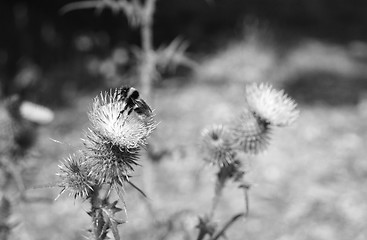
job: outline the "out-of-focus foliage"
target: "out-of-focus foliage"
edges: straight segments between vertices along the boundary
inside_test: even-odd
[[[123,44],[130,46],[139,44],[140,38],[137,31],[131,29],[123,12],[114,12],[107,7],[98,10],[72,11],[60,15],[61,8],[76,1],[65,0],[49,1],[34,0],[20,0],[16,1],[0,1],[0,27],[2,34],[0,41],[0,77],[3,84],[3,92],[7,95],[14,93],[14,79],[21,69],[21,62],[30,61],[36,69],[41,69],[40,80],[36,88],[39,98],[50,103],[58,104],[62,101],[68,100],[77,90],[94,88],[101,85],[100,76],[91,76],[87,73],[85,63],[92,55],[104,60],[109,52]],[[280,42],[286,46],[293,41],[292,35],[304,35],[345,42],[352,40],[362,40],[366,38],[365,26],[367,22],[367,18],[364,10],[367,5],[365,1],[359,0],[351,2],[346,0],[335,1],[327,0],[316,1],[262,0],[258,1],[226,0],[201,1],[193,0],[158,0],[157,5],[157,10],[154,15],[154,40],[156,47],[166,45],[178,36],[181,36],[190,43],[189,51],[201,53],[223,45],[221,40],[236,35],[241,31],[243,20],[249,17],[260,19],[270,23],[272,27],[280,32]],[[268,57],[268,52],[261,51],[260,57]],[[254,71],[253,78],[258,74]]]

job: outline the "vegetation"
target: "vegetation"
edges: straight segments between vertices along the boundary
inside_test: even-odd
[[[2,17],[12,19],[19,41],[5,50],[0,49],[0,69],[3,97],[0,107],[0,239],[121,239],[202,239],[363,239],[366,234],[364,224],[367,219],[364,187],[366,174],[364,142],[367,128],[364,121],[366,104],[366,45],[358,27],[365,19],[350,3],[322,1],[316,4],[301,1],[295,8],[282,1],[178,1],[100,0],[75,2],[65,1],[0,3],[8,11]],[[124,85],[136,86],[141,98],[127,106],[119,88]],[[192,16],[191,20],[200,25],[179,21],[180,14]],[[354,17],[349,24],[340,25],[341,19],[353,12]],[[40,5],[56,15],[50,18],[46,13],[38,15]],[[52,107],[54,112],[34,102]],[[318,28],[310,28],[316,21]],[[321,32],[326,25],[329,31]],[[216,30],[209,30],[212,23]],[[281,4],[275,9],[273,3]]]

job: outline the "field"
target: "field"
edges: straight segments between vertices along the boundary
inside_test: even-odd
[[[120,226],[122,239],[196,239],[198,216],[202,216],[209,210],[213,195],[216,169],[203,163],[199,148],[201,129],[214,124],[227,123],[244,107],[245,82],[269,82],[277,88],[284,88],[289,95],[297,101],[301,114],[295,124],[286,128],[274,128],[270,146],[266,152],[250,158],[246,163],[248,167],[247,180],[251,185],[249,193],[250,214],[246,219],[236,222],[226,235],[227,239],[327,240],[366,239],[367,204],[365,183],[367,176],[367,167],[365,143],[367,139],[367,106],[364,61],[355,60],[350,52],[344,47],[311,42],[290,51],[280,60],[276,52],[247,41],[243,43],[233,43],[221,53],[203,60],[199,70],[183,82],[175,81],[156,87],[152,103],[159,125],[149,140],[149,157],[143,149],[140,164],[131,180],[148,194],[145,200],[137,191],[127,185],[125,197],[129,222]],[[32,158],[30,169],[24,177],[28,187],[55,182],[59,161],[78,149],[82,145],[83,131],[89,127],[87,113],[92,99],[98,92],[86,94],[79,94],[71,106],[55,109],[55,120],[49,125],[40,129],[38,143],[32,151]],[[44,240],[82,239],[90,225],[88,202],[83,202],[63,194],[56,201],[44,202],[20,203],[14,206],[13,221],[19,223],[14,230],[14,239]],[[230,181],[225,189],[216,219],[221,225],[234,214],[244,210],[244,194]],[[40,188],[27,191],[27,195],[55,199],[61,189],[55,188]]]

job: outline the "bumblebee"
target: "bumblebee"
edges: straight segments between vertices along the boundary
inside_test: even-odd
[[[120,112],[118,118],[126,112],[129,116],[133,111],[140,116],[142,116],[146,117],[151,116],[152,112],[151,108],[148,105],[140,96],[139,91],[132,87],[123,87],[118,90],[118,101],[122,101],[124,104],[123,103],[123,108]]]

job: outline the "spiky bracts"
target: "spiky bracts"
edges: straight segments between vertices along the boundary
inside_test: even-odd
[[[240,114],[233,122],[230,127],[232,147],[246,153],[255,154],[259,153],[265,150],[269,144],[270,138],[270,130],[271,130],[269,122],[259,118],[247,109],[244,109]]]
[[[118,200],[111,203],[105,200],[101,200],[98,198],[92,198],[91,203],[92,201],[92,209],[87,213],[92,219],[93,228],[90,231],[94,239],[109,239],[107,236],[108,231],[111,230],[115,240],[119,240],[120,239],[118,230],[117,226],[126,222],[117,218],[115,215],[123,209],[117,207]]]
[[[86,161],[87,162],[89,175],[95,179],[99,184],[110,183],[116,183],[121,186],[128,178],[130,174],[134,171],[134,167],[138,165],[139,153],[140,147],[128,148],[115,144],[108,138],[97,131],[89,130],[86,135],[86,139],[83,140],[85,145],[87,158]]]
[[[85,198],[89,197],[93,190],[92,186],[95,184],[92,178],[88,177],[88,170],[86,164],[86,158],[82,152],[78,152],[64,159],[64,161],[60,163],[59,167],[59,171],[57,174],[60,180],[59,186],[63,188],[59,195],[65,191],[69,191],[69,196]]]

